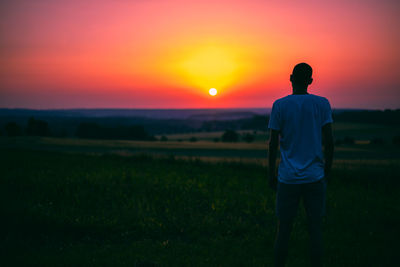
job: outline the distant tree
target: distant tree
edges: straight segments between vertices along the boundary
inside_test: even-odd
[[[168,139],[164,134],[162,137],[161,135],[160,141],[165,141],[163,142],[168,141]]]
[[[242,137],[243,140],[249,143],[253,142],[255,138],[253,134],[247,133]]]
[[[227,130],[226,130],[221,137],[221,140],[224,142],[237,142],[239,138],[239,137],[238,133],[233,130],[229,130],[231,129]]]
[[[21,127],[17,124],[14,122],[10,122],[6,124],[4,128],[5,131],[7,136],[11,137],[14,136],[20,136],[22,133]]]
[[[129,139],[134,140],[149,140],[151,139],[149,135],[146,130],[145,130],[143,126],[139,125],[134,125],[129,127]]]
[[[219,142],[220,140],[220,138],[216,137],[212,140],[215,142]]]
[[[334,112],[333,117],[334,115],[334,121],[348,122],[367,123],[390,124],[398,125],[400,122],[400,109],[395,110],[386,110],[382,111],[374,110],[366,110],[352,111]]]
[[[50,132],[48,127],[48,123],[46,121],[42,120],[35,119],[34,117],[30,117],[28,121],[28,124],[26,130],[26,134],[30,136],[48,136]]]
[[[192,137],[188,140],[191,142],[197,142],[198,139],[196,137]]]

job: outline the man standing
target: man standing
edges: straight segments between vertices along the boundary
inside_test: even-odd
[[[274,102],[268,127],[270,128],[269,155],[269,183],[271,187],[277,190],[276,209],[278,220],[277,234],[274,249],[275,266],[284,266],[286,261],[289,240],[293,222],[296,215],[300,199],[302,199],[307,215],[308,229],[310,236],[311,266],[322,266],[322,217],[325,213],[326,180],[331,170],[333,156],[332,113],[329,102],[326,98],[307,93],[307,88],[312,82],[312,69],[307,63],[300,63],[295,66],[290,77],[292,85],[292,94],[279,99]],[[281,157],[277,178],[275,168],[277,156],[278,145],[280,145]],[[322,143],[325,147],[323,156]]]

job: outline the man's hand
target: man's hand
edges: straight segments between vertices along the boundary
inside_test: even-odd
[[[271,129],[270,135],[269,148],[269,176],[268,181],[269,179],[269,185],[272,189],[276,191],[277,187],[277,179],[275,165],[276,165],[277,153],[279,141],[279,132]]]
[[[330,177],[331,169],[332,168],[333,154],[334,149],[333,140],[332,127],[330,122],[322,127],[322,132],[324,147],[325,164],[324,169],[324,174],[326,181],[329,181]]]

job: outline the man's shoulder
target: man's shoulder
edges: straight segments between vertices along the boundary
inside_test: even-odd
[[[300,98],[299,100],[295,97],[299,95],[289,95],[282,97],[275,100],[273,104],[275,106],[285,105],[289,105],[294,102],[300,101]],[[313,94],[308,94],[306,95],[300,95],[303,97],[307,97],[307,98],[312,100],[313,102],[317,102],[324,105],[330,105],[329,100],[325,97]],[[303,98],[302,98],[303,100],[301,100],[302,102],[305,99]]]
[[[275,100],[273,104],[276,105],[278,105],[283,102],[287,101],[287,99],[288,99],[290,95],[288,95],[283,97],[282,97]]]
[[[309,95],[315,98],[315,99],[321,102],[326,102],[324,103],[328,102],[329,103],[328,99],[325,97],[313,94],[311,94]]]

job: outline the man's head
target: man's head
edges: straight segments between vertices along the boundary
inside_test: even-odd
[[[312,83],[313,79],[312,78],[312,70],[311,66],[305,63],[300,63],[295,66],[291,75],[290,76],[290,80],[292,83],[293,89],[297,91],[306,91],[308,86]]]

